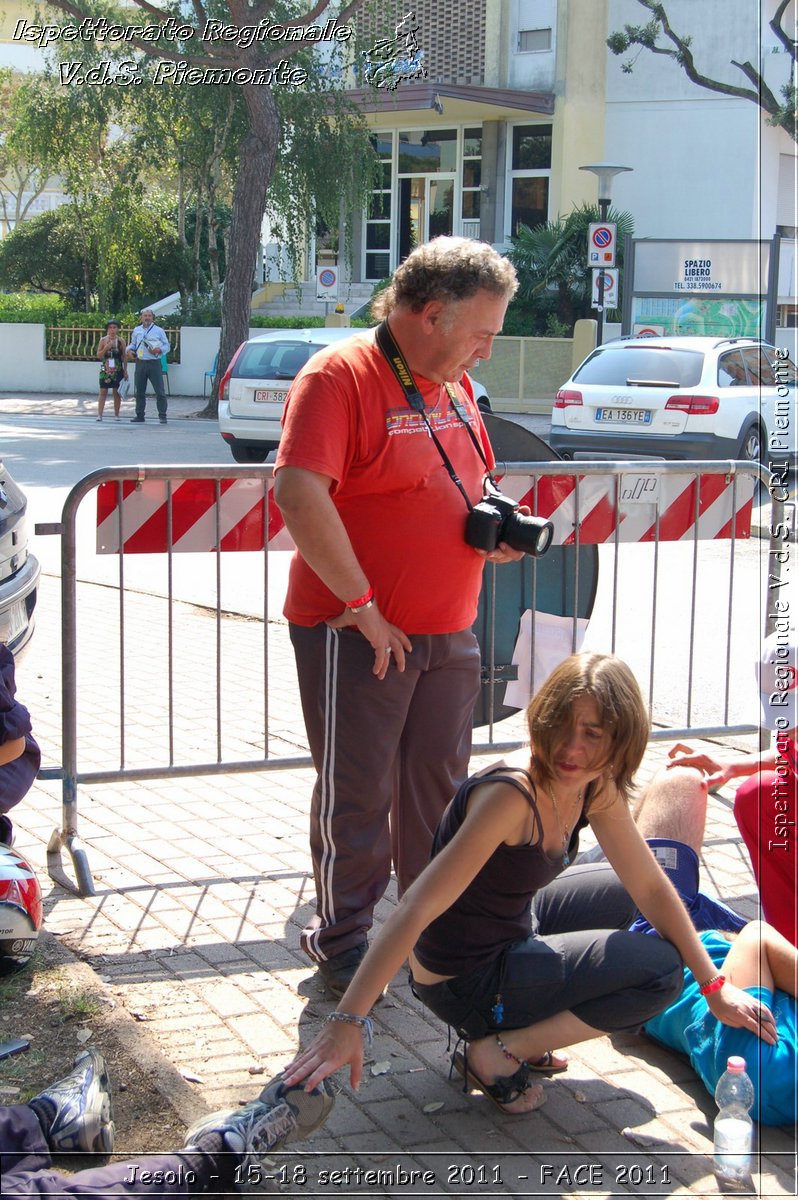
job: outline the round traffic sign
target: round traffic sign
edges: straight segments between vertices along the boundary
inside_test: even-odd
[[[324,287],[330,287],[334,285],[336,281],[336,272],[329,268],[321,270],[318,277],[319,284]]]
[[[593,243],[600,249],[606,248],[612,241],[612,231],[605,226],[600,226],[594,230],[592,237]]]

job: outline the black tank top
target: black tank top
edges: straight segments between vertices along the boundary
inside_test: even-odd
[[[534,817],[533,839],[528,843],[516,846],[500,844],[458,899],[424,930],[414,948],[418,960],[427,970],[443,975],[461,975],[498,957],[505,947],[534,933],[537,927],[531,912],[531,903],[535,894],[565,869],[563,858],[552,859],[542,848],[543,829],[536,802],[535,786],[528,772],[522,771],[529,784],[528,789],[504,768],[498,767],[486,773],[471,777],[461,786],[443,814],[433,842],[432,858],[451,841],[465,820],[468,799],[473,788],[487,782],[503,782],[513,787],[527,799]],[[573,830],[568,850],[572,862],[578,850],[579,831],[587,822],[582,815]]]

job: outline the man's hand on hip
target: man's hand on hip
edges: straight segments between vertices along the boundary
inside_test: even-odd
[[[329,620],[327,624],[332,628],[343,628],[349,626],[356,626],[374,649],[375,657],[373,672],[380,680],[385,677],[393,656],[398,671],[405,671],[405,653],[412,651],[412,644],[404,631],[386,621],[375,602],[368,608],[355,613],[346,607],[338,617]]]

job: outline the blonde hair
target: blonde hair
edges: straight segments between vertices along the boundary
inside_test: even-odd
[[[469,299],[483,290],[508,300],[513,297],[518,287],[516,271],[512,264],[488,244],[463,237],[440,236],[414,249],[396,270],[389,286],[377,295],[372,303],[372,314],[375,319],[385,319],[399,304],[419,313],[429,301],[439,301],[447,304]]]
[[[596,703],[603,727],[611,737],[605,765],[623,799],[629,801],[634,777],[646,749],[650,728],[648,713],[637,682],[628,666],[615,656],[587,652],[570,656],[556,668],[529,704],[526,715],[536,770],[545,785],[554,777],[553,760],[557,748],[572,726],[574,701],[586,696]]]

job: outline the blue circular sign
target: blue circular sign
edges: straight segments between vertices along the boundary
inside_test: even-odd
[[[336,275],[334,271],[328,268],[324,268],[319,274],[319,281],[322,287],[330,287],[334,285],[336,280]]]
[[[600,248],[604,248],[610,244],[612,240],[612,233],[607,227],[600,227],[593,232],[593,241],[596,246]]]

